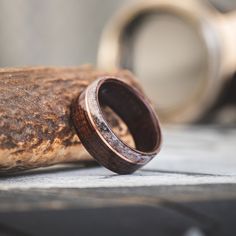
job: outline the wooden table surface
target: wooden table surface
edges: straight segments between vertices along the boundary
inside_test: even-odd
[[[10,176],[1,176],[0,183],[0,235],[120,235],[175,235],[192,236],[215,235],[236,235],[236,128],[208,127],[169,127],[164,129],[164,142],[162,151],[155,159],[142,169],[131,175],[119,176],[101,167],[96,166],[87,168],[74,165],[53,167]]]

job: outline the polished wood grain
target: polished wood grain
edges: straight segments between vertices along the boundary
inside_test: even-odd
[[[140,92],[116,77],[107,76],[99,79],[90,84],[80,95],[77,100],[73,103],[72,110],[72,118],[78,135],[81,141],[87,150],[100,164],[113,171],[120,174],[129,174],[148,163],[159,152],[162,139],[160,125],[158,119],[147,98]],[[117,114],[126,124],[134,140],[135,148],[131,147],[120,139],[113,131],[103,114],[102,109],[107,106]]]

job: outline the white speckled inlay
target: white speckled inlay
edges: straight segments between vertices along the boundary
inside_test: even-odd
[[[100,85],[104,79],[105,78],[101,79],[100,79],[93,83],[87,88],[86,93],[86,97],[87,109],[90,111],[92,120],[98,131],[99,136],[103,138],[108,145],[115,151],[117,155],[124,159],[124,156],[128,162],[133,162],[141,164],[145,164],[152,159],[155,155],[155,153],[152,153],[146,154],[139,151],[131,148],[120,140],[115,134],[109,126],[104,117],[100,108],[99,102],[98,99],[98,92]]]

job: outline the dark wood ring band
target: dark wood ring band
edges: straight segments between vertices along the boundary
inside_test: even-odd
[[[140,92],[133,88],[122,80],[114,77],[103,77],[90,84],[81,94],[72,106],[72,117],[75,128],[82,143],[87,150],[100,164],[113,171],[120,174],[128,174],[133,172],[150,161],[160,150],[161,140],[161,131],[159,123],[154,111],[146,98]],[[112,130],[105,119],[101,107],[103,104],[111,108],[114,112],[120,116],[127,125],[134,139],[136,149],[132,148],[119,139]]]

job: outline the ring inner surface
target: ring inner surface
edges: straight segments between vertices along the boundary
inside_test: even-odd
[[[125,84],[119,81],[110,79],[102,84],[101,85],[98,92],[98,100],[101,108],[107,106],[113,110],[124,122],[127,125],[130,132],[134,139],[135,147],[138,151],[145,152],[151,152],[155,151],[158,145],[159,139],[158,131],[157,122],[156,118],[152,111],[139,95],[132,88]]]

